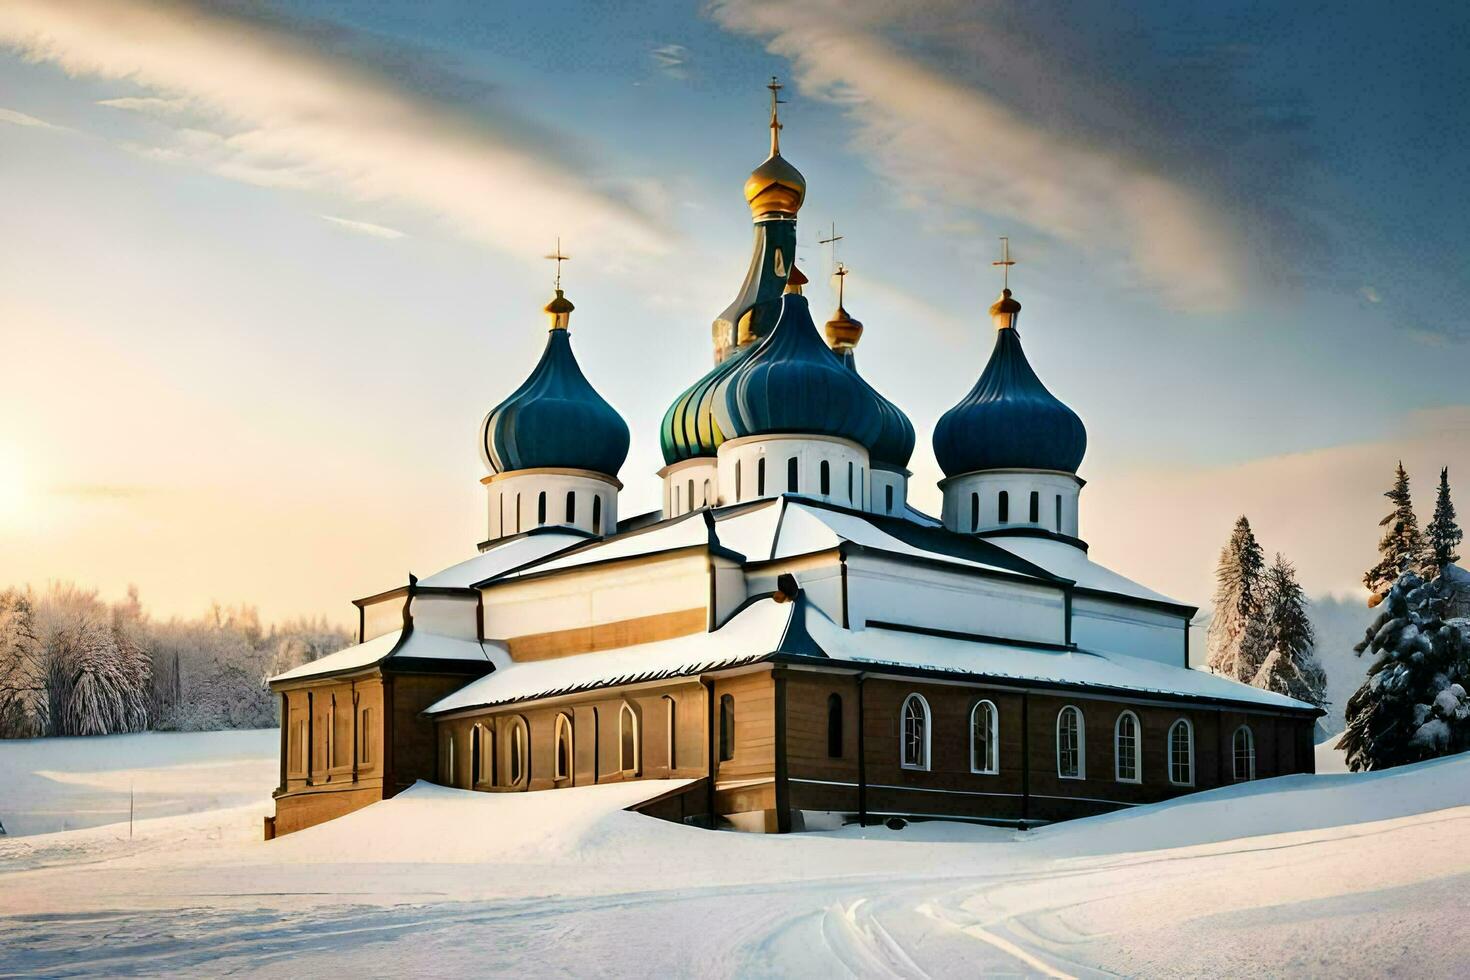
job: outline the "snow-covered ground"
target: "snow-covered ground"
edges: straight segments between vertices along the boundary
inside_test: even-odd
[[[1373,974],[1448,976],[1470,973],[1470,755],[1367,776],[1339,772],[1266,781],[1026,833],[939,823],[774,837],[709,832],[658,822],[623,808],[672,784],[613,785],[535,794],[474,794],[421,784],[396,799],[271,843],[258,840],[274,777],[274,732],[217,735],[166,735],[42,743],[0,744],[0,820],[98,806],[99,795],[148,773],[156,798],[180,800],[175,814],[139,820],[129,841],[126,823],[0,839],[0,975],[287,973],[313,975],[957,975],[1349,976]],[[255,744],[253,764],[208,740]],[[1341,769],[1340,757],[1327,745],[1318,748],[1321,769]],[[227,787],[211,762],[228,766],[239,778]],[[43,800],[23,796],[31,785],[44,787]],[[68,778],[80,760],[86,760],[85,778]],[[218,788],[195,788],[202,773]]]

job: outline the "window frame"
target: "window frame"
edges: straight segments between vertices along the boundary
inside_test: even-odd
[[[827,758],[832,759],[840,759],[844,757],[845,747],[845,738],[843,712],[844,708],[841,694],[835,691],[830,693],[827,699]]]
[[[1193,726],[1189,719],[1180,716],[1171,724],[1168,733],[1166,747],[1169,783],[1174,786],[1191,787],[1195,785],[1195,759]],[[1186,734],[1188,751],[1186,762],[1188,767],[1187,780],[1176,779],[1174,748],[1175,732],[1182,726]]]
[[[529,730],[524,718],[517,716],[511,720],[509,735],[507,742],[509,787],[517,787],[529,783],[530,776],[529,739]]]
[[[1257,779],[1256,756],[1254,733],[1249,724],[1241,723],[1232,734],[1232,772],[1235,782],[1253,781]],[[1240,753],[1236,743],[1242,732],[1246,737],[1247,758],[1249,766],[1248,773],[1244,778],[1240,774]]]
[[[571,781],[575,771],[575,746],[572,720],[566,712],[558,712],[554,725],[553,760],[554,781]],[[563,737],[564,735],[566,750],[564,759],[562,751]]]
[[[1058,712],[1055,727],[1055,743],[1057,774],[1059,779],[1082,781],[1086,779],[1086,750],[1085,715],[1081,708],[1075,705],[1064,705]],[[1072,712],[1076,719],[1076,751],[1077,759],[1076,772],[1069,775],[1063,771],[1062,758],[1062,718]]]
[[[666,749],[666,761],[668,769],[672,772],[677,769],[677,708],[675,698],[671,695],[665,694],[661,696],[665,704],[665,719],[667,740]]]
[[[921,693],[912,692],[904,698],[900,713],[900,768],[911,771],[930,771],[932,763],[932,712],[929,704]],[[917,705],[920,710],[918,717],[921,725],[922,743],[921,747],[922,755],[917,761],[909,762],[908,751],[910,740],[909,725],[911,705]]]
[[[719,713],[720,725],[718,735],[718,762],[728,762],[733,761],[735,753],[735,707],[733,695],[726,693],[719,697]]]
[[[970,714],[970,770],[972,774],[987,775],[996,775],[1000,774],[999,717],[997,704],[988,699],[979,699],[972,707]],[[988,757],[984,766],[977,765],[976,738],[980,711],[987,708],[985,737]]]
[[[1115,782],[1130,784],[1142,784],[1142,773],[1140,751],[1142,728],[1141,722],[1135,712],[1125,709],[1119,713],[1115,720],[1114,735],[1114,774]],[[1122,725],[1125,719],[1131,719],[1133,727],[1131,736],[1132,743],[1131,748],[1133,777],[1122,776]]]
[[[638,715],[628,702],[624,701],[620,706],[618,739],[619,753],[619,771],[626,777],[637,777],[641,771],[641,745]],[[630,731],[624,727],[627,719],[631,720]],[[625,740],[625,733],[632,736]],[[627,765],[631,761],[631,767]]]

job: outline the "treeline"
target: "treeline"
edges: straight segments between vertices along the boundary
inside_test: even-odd
[[[0,592],[0,738],[109,734],[150,730],[191,731],[272,726],[276,723],[275,705],[265,682],[269,676],[343,648],[354,640],[351,634],[322,620],[296,620],[264,627],[254,607],[214,607],[198,619],[153,620],[145,612],[134,588],[122,601],[110,603],[72,584],[54,584],[41,591],[13,588]]]

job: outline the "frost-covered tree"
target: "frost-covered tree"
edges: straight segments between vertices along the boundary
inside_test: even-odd
[[[47,673],[44,648],[37,635],[34,612],[30,594],[11,588],[0,594],[0,738],[28,737],[45,733],[48,724],[49,706],[46,688]]]
[[[1401,575],[1408,571],[1421,572],[1427,557],[1425,544],[1413,509],[1408,476],[1400,461],[1397,466],[1394,486],[1384,494],[1395,506],[1379,523],[1385,530],[1378,547],[1379,561],[1365,573],[1363,581],[1372,594],[1368,603],[1370,607],[1377,606]]]
[[[1264,555],[1246,517],[1241,515],[1217,563],[1217,585],[1212,616],[1207,636],[1208,664],[1212,670],[1248,683],[1257,675],[1265,656],[1262,615]]]
[[[1325,705],[1326,676],[1313,651],[1315,636],[1307,611],[1307,599],[1297,580],[1294,568],[1279,552],[1264,577],[1263,643],[1266,655],[1252,683],[1256,687],[1277,692],[1321,707]]]
[[[1426,576],[1438,577],[1447,566],[1460,560],[1456,549],[1463,539],[1463,533],[1456,522],[1456,513],[1451,499],[1447,468],[1442,467],[1433,517],[1426,529],[1428,556],[1425,569]]]
[[[1357,651],[1375,654],[1364,685],[1347,701],[1347,728],[1338,745],[1346,750],[1348,765],[1355,771],[1381,769],[1464,750],[1470,746],[1470,704],[1465,693],[1470,684],[1470,620],[1442,618],[1446,592],[1442,580],[1427,581],[1408,571],[1392,585]]]

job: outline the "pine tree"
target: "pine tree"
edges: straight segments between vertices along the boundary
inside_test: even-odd
[[[1437,578],[1448,564],[1456,563],[1460,559],[1456,549],[1463,539],[1463,533],[1456,523],[1455,509],[1451,500],[1447,468],[1442,468],[1433,518],[1426,529],[1429,555],[1425,574]]]
[[[1408,477],[1400,461],[1397,467],[1394,486],[1384,494],[1394,503],[1394,509],[1380,521],[1380,526],[1387,528],[1379,544],[1380,559],[1364,576],[1364,584],[1372,593],[1368,603],[1371,608],[1377,606],[1400,576],[1409,571],[1418,572],[1422,570],[1427,557],[1425,546],[1412,505]]]
[[[1263,648],[1267,654],[1251,684],[1256,687],[1277,692],[1320,707],[1325,706],[1325,674],[1313,652],[1315,634],[1307,612],[1306,596],[1297,581],[1294,567],[1279,553],[1264,578]]]
[[[1365,683],[1348,701],[1346,712],[1347,728],[1338,745],[1346,750],[1348,765],[1355,771],[1380,769],[1470,749],[1470,700],[1465,693],[1470,684],[1470,628],[1462,620],[1443,620],[1445,597],[1444,580],[1426,582],[1410,571],[1399,578],[1386,594],[1381,610],[1356,649],[1360,655],[1367,650],[1376,655]]]
[[[1258,673],[1265,654],[1262,614],[1262,579],[1264,556],[1247,519],[1243,514],[1238,520],[1217,564],[1217,587],[1212,618],[1207,636],[1208,664],[1213,671],[1249,683]]]

